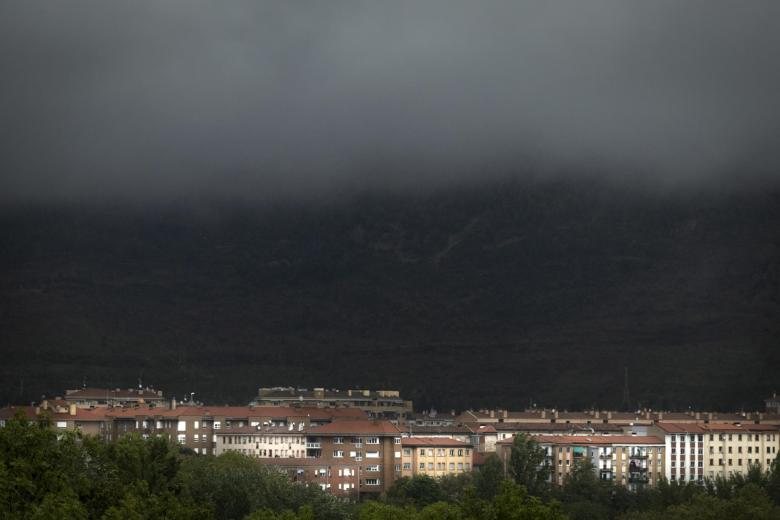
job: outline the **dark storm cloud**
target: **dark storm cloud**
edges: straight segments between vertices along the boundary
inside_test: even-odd
[[[106,2],[6,1],[0,7],[0,137],[2,201],[77,200],[124,196],[140,200],[216,194],[264,198],[286,193],[326,191],[334,187],[437,182],[471,176],[512,173],[531,166],[538,171],[601,169],[618,175],[705,180],[714,176],[773,175],[780,164],[776,143],[780,122],[780,1],[669,0],[447,1],[319,2],[264,1],[200,2],[194,0]]]

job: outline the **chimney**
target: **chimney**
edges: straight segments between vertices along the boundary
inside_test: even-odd
[[[594,416],[596,419],[600,418],[600,412],[601,411],[597,410],[595,411],[594,412]]]
[[[171,401],[170,408],[171,410],[175,410],[177,405],[175,397],[173,397]]]
[[[495,416],[495,412],[494,410],[490,410],[490,418],[494,418]]]
[[[352,397],[352,390],[350,389],[349,388],[347,392],[348,396],[348,397]]]
[[[76,405],[74,404],[70,404],[69,409],[69,415],[74,416],[76,415]]]
[[[663,411],[659,411],[658,414],[658,421],[663,420],[664,414],[664,412]]]
[[[645,417],[648,421],[649,420],[651,419],[651,415],[650,411],[646,411],[645,413]]]
[[[504,419],[508,418],[508,412],[507,410],[503,410],[502,415]]]
[[[610,411],[608,412],[607,413],[607,419],[610,420],[612,419],[612,412]]]
[[[542,410],[541,413],[541,419],[546,419],[546,410]]]
[[[701,419],[701,415],[700,412],[697,411],[695,414],[695,417],[697,421]]]
[[[48,400],[46,400],[44,399],[41,404],[43,410],[48,410]]]
[[[712,421],[713,419],[713,414],[714,413],[710,412],[706,415],[708,416],[708,421]]]
[[[555,419],[558,419],[559,417],[559,412],[557,409],[554,411],[554,415]]]

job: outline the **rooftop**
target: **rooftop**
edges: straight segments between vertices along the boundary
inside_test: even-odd
[[[406,438],[402,439],[402,445],[405,447],[416,447],[423,446],[440,447],[444,446],[451,447],[453,446],[458,447],[471,447],[471,445],[465,442],[459,441],[454,439],[437,437],[415,437],[411,438]]]

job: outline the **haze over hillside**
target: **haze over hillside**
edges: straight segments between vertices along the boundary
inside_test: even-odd
[[[445,409],[486,404],[519,408],[531,402],[557,407],[620,406],[624,366],[629,366],[632,404],[672,407],[758,408],[761,397],[775,388],[780,362],[780,190],[666,193],[589,180],[560,179],[473,183],[421,192],[367,193],[316,205],[297,204],[257,207],[235,204],[192,208],[22,207],[4,209],[0,218],[0,340],[2,350],[0,401],[29,401],[87,381],[94,385],[127,386],[140,377],[178,395],[195,390],[206,402],[247,402],[261,385],[398,387],[420,405]]]

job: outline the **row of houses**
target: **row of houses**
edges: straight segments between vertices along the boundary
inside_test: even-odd
[[[743,415],[664,414],[671,420],[649,419],[647,413],[623,414],[604,412],[555,413],[546,421],[547,412],[468,411],[436,424],[421,422],[419,416],[395,412],[379,413],[376,408],[391,409],[400,397],[392,393],[380,395],[359,391],[359,395],[345,395],[350,404],[322,405],[334,396],[316,393],[309,399],[261,401],[249,406],[201,406],[191,401],[178,405],[175,399],[146,402],[146,396],[100,392],[96,394],[110,396],[108,401],[94,402],[95,392],[69,393],[62,399],[45,400],[38,406],[0,408],[0,427],[17,412],[32,420],[45,416],[55,430],[77,430],[109,441],[133,432],[145,437],[165,434],[197,455],[214,455],[235,451],[288,473],[293,480],[314,483],[336,495],[351,496],[381,494],[399,477],[424,474],[436,477],[477,470],[487,454],[495,452],[507,468],[515,436],[530,435],[543,447],[552,485],[560,485],[579,461],[589,461],[598,477],[636,488],[655,485],[661,478],[685,482],[702,482],[706,478],[744,473],[756,465],[768,471],[780,447],[780,422],[774,423],[771,415],[745,422]],[[290,390],[275,390],[265,396],[274,399]],[[388,399],[388,405],[373,405],[373,397]],[[111,399],[134,399],[118,406]]]

